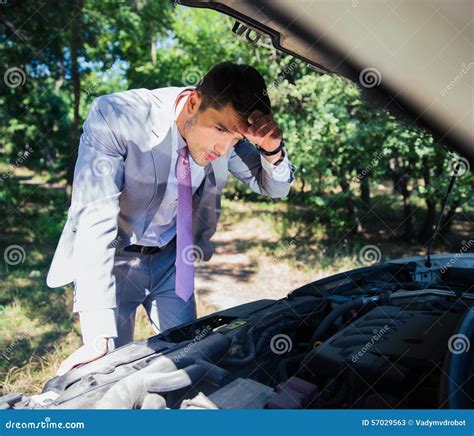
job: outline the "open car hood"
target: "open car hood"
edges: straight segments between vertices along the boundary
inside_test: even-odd
[[[297,1],[279,0],[238,1],[232,0],[211,1],[207,0],[178,0],[181,5],[210,8],[232,17],[263,36],[268,36],[276,48],[303,60],[320,71],[337,73],[355,82],[361,82],[361,74],[370,74],[362,89],[366,96],[397,114],[404,114],[432,132],[436,140],[443,143],[474,163],[474,116],[473,105],[474,71],[473,47],[474,35],[474,8],[471,0],[460,0],[454,3],[444,0],[434,0],[430,2],[419,0],[392,2],[373,0],[301,0]]]

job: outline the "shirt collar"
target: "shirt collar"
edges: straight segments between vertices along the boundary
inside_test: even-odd
[[[180,133],[178,129],[176,129],[178,138],[178,150],[186,146],[188,145]]]
[[[185,96],[179,103],[175,108],[174,118],[173,122],[176,124],[176,120],[178,114],[184,106],[187,100],[188,96]],[[185,140],[180,133],[179,130],[176,125],[176,129],[178,142],[178,150],[175,151],[178,153],[180,149],[186,146],[187,146],[187,144]]]

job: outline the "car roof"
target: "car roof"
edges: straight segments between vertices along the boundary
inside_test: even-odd
[[[362,84],[362,92],[372,101],[410,118],[416,123],[429,129],[436,139],[474,163],[474,34],[473,3],[469,0],[457,0],[453,2],[445,0],[397,0],[270,0],[250,1],[221,0],[217,1],[199,0],[178,0],[181,5],[210,8],[233,17],[253,31],[269,37],[276,48],[302,59],[319,71],[336,73]],[[364,76],[376,82],[364,83]]]

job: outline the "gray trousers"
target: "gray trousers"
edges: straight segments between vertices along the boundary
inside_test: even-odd
[[[116,312],[118,337],[109,341],[109,349],[119,347],[133,341],[135,325],[136,310],[140,304],[144,306],[149,320],[154,331],[157,334],[170,328],[196,319],[196,306],[194,294],[186,303],[175,294],[176,237],[161,252],[153,254],[144,254],[120,250],[115,253],[114,270],[116,281],[117,308]]]

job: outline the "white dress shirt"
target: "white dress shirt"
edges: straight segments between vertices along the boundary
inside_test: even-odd
[[[175,126],[173,126],[177,136],[177,149],[172,150],[170,171],[168,177],[167,184],[163,199],[157,212],[137,244],[147,246],[157,246],[162,247],[172,240],[176,233],[176,225],[178,194],[177,164],[179,156],[179,149],[187,145],[176,126],[176,115],[184,105],[188,97],[184,97],[177,106],[174,120]],[[193,195],[199,187],[204,178],[205,174],[204,167],[198,165],[190,154],[190,168]],[[176,141],[172,141],[173,146],[176,146]]]
[[[171,155],[171,168],[168,178],[167,185],[162,202],[159,209],[142,236],[137,242],[137,245],[154,246],[165,246],[176,234],[176,222],[178,191],[178,183],[176,170],[179,153],[178,148],[186,146],[186,142],[179,132],[176,123],[177,116],[187,100],[187,96],[178,103],[174,116],[174,124],[173,129],[176,133],[176,139],[172,141],[173,148]],[[98,336],[117,337],[117,331],[115,317],[116,308],[104,309],[79,312],[81,328],[84,343],[93,342]],[[262,168],[275,180],[286,181],[290,175],[290,168],[286,152],[283,149],[283,159],[279,159],[279,164],[275,165],[269,162],[261,155]],[[204,179],[205,173],[204,167],[198,165],[190,155],[190,166],[193,195]],[[223,155],[220,159],[226,158]]]

